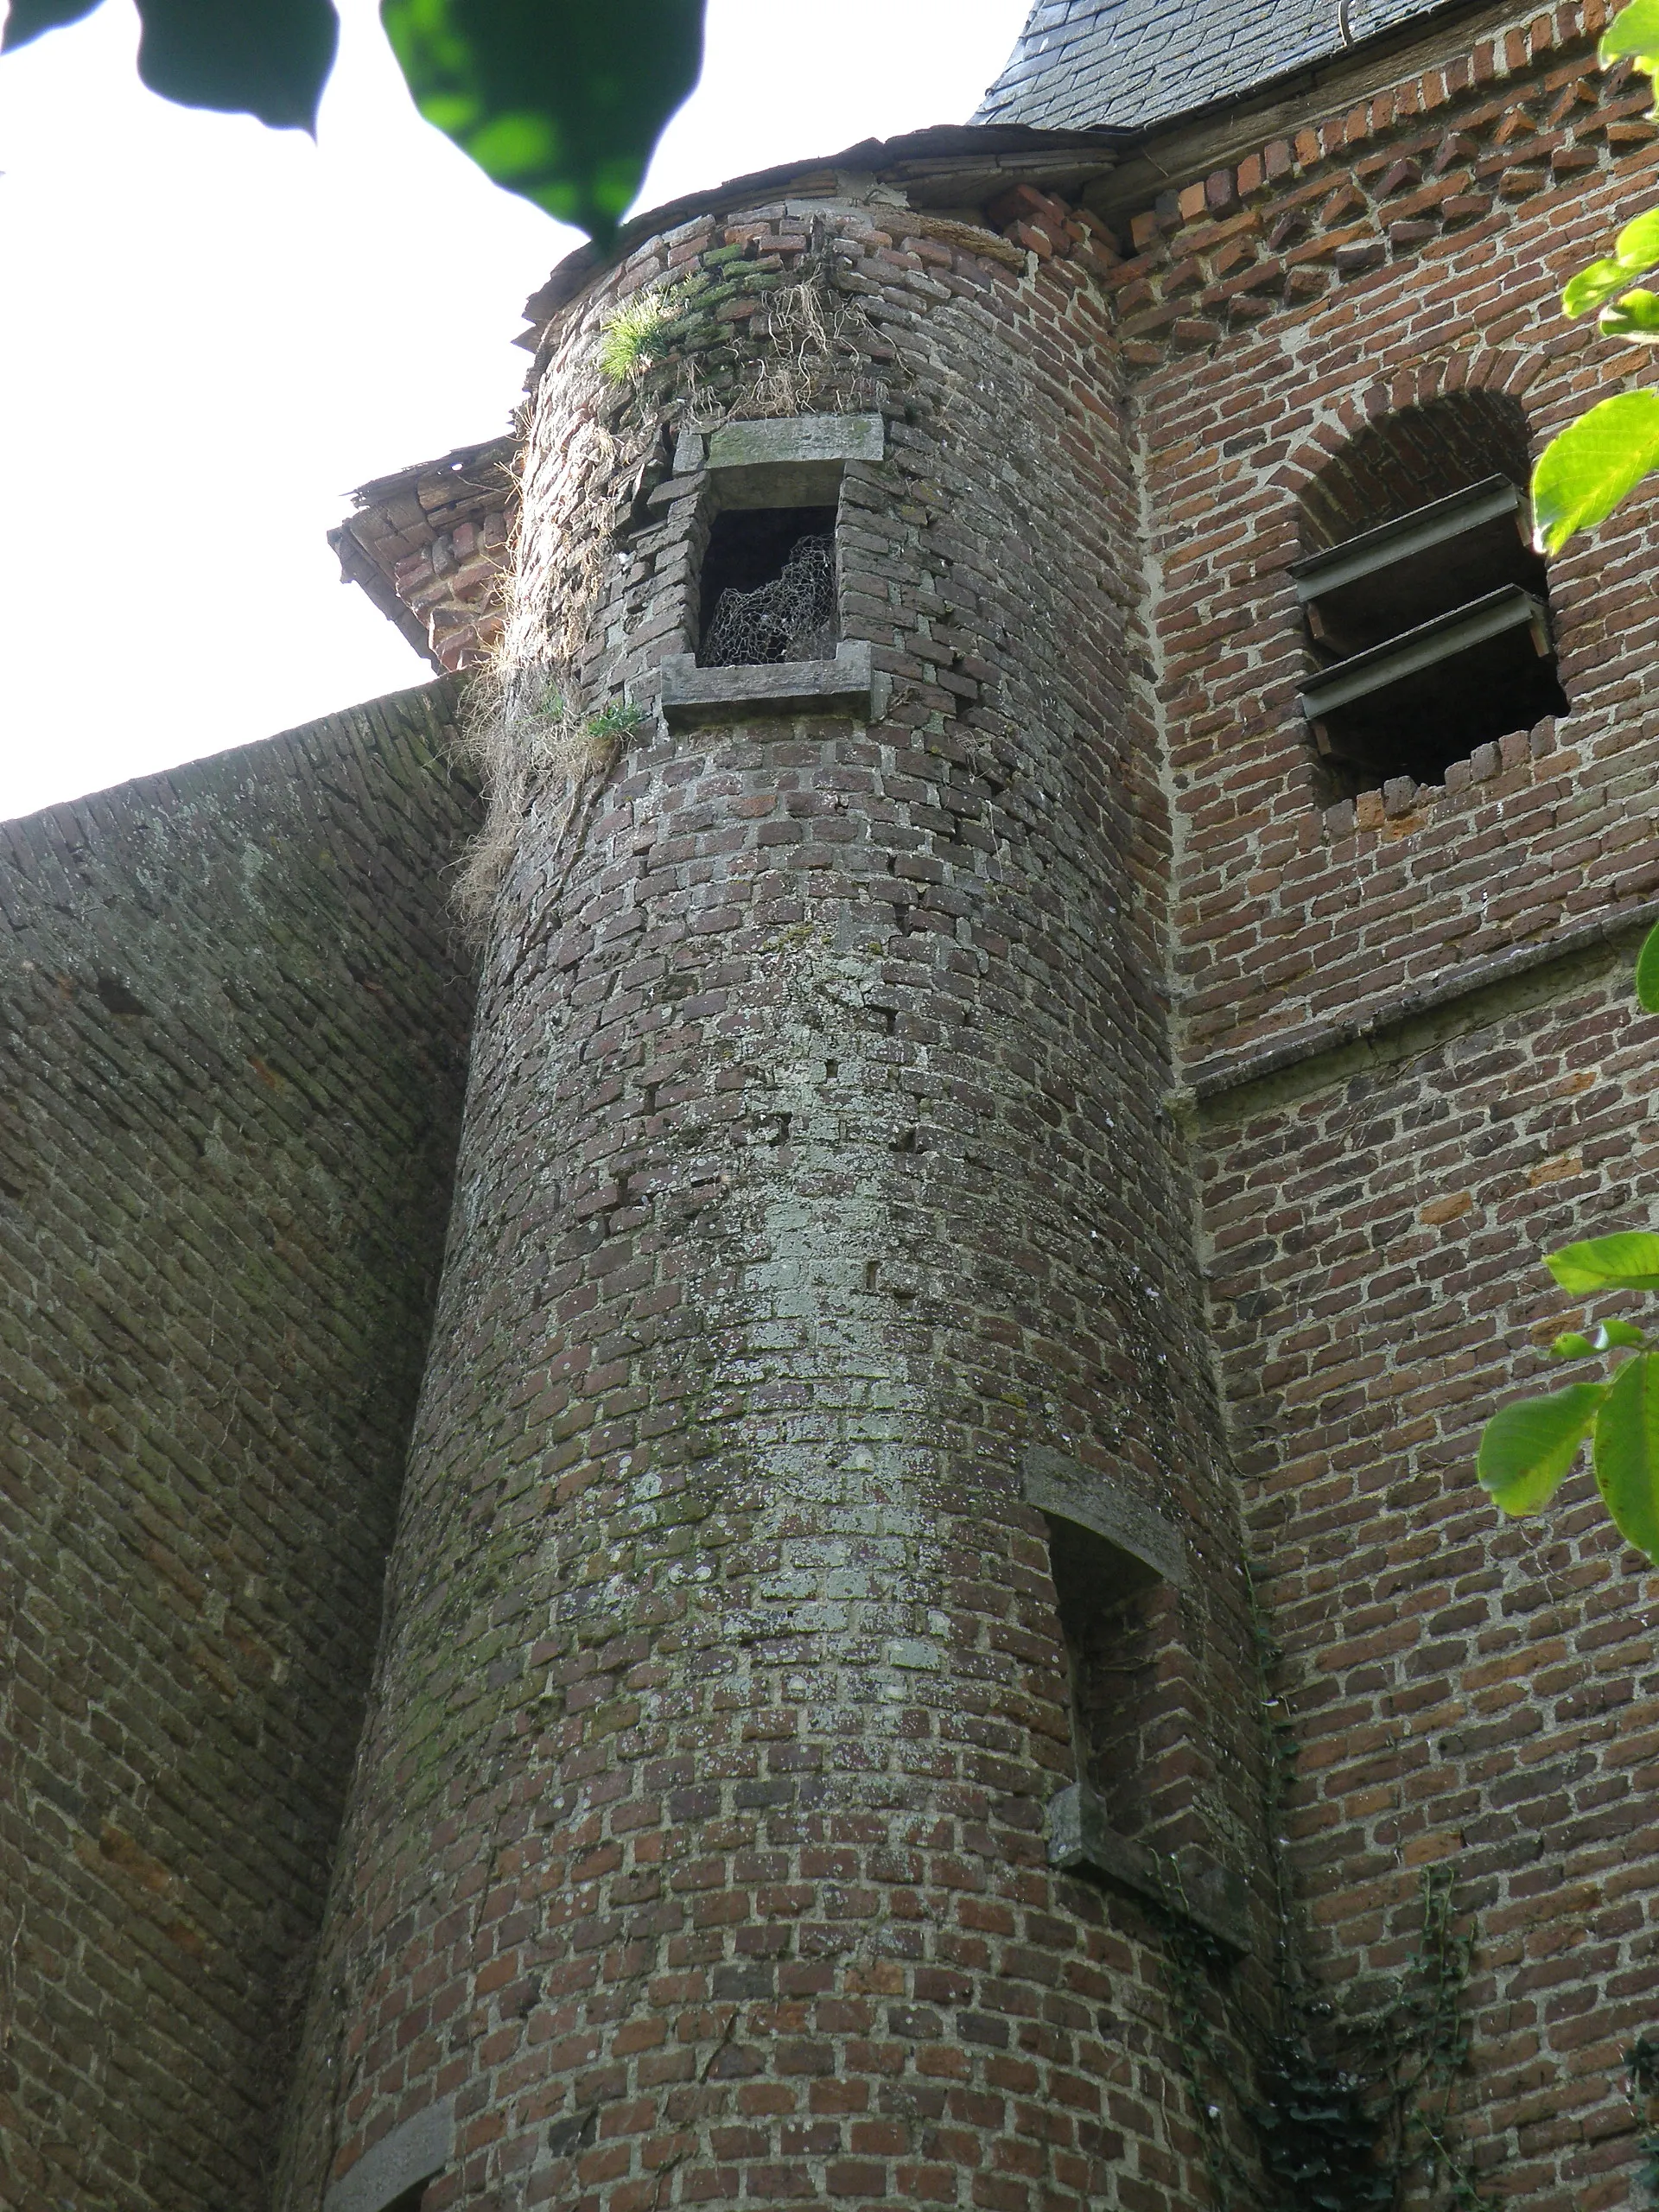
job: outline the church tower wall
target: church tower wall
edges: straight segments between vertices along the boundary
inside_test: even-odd
[[[1173,141],[1147,149],[1171,176],[1156,200],[1107,210],[1130,251],[1111,276],[1145,457],[1160,700],[1173,788],[1175,976],[1184,1108],[1200,1182],[1212,1319],[1260,1594],[1284,1658],[1273,1682],[1298,1745],[1287,1865],[1313,1974],[1338,2006],[1327,2035],[1373,2015],[1423,1936],[1426,1877],[1441,1883],[1472,1949],[1455,2128],[1477,2171],[1529,2211],[1627,2203],[1636,2153],[1625,2055],[1655,2022],[1654,1577],[1610,1525],[1585,1465],[1541,1519],[1503,1522],[1473,1475],[1480,1426],[1517,1386],[1541,1392],[1587,1373],[1548,1361],[1548,1341],[1587,1313],[1554,1287],[1541,1256],[1577,1238],[1651,1224],[1659,1166],[1651,1133],[1659,1027],[1635,1005],[1630,965],[1659,894],[1654,811],[1659,743],[1652,683],[1655,499],[1646,489],[1550,564],[1547,591],[1567,709],[1525,728],[1471,733],[1439,773],[1375,772],[1336,787],[1296,702],[1315,664],[1293,575],[1315,510],[1361,474],[1378,499],[1392,488],[1363,459],[1396,444],[1430,462],[1446,423],[1475,475],[1529,461],[1588,404],[1652,369],[1559,313],[1565,281],[1656,196],[1648,81],[1596,68],[1597,12],[1567,6],[1472,37],[1442,32],[1433,65],[1353,83],[1343,105],[1192,173]],[[1480,457],[1489,427],[1520,423],[1519,461]],[[1399,504],[1417,506],[1441,488],[1424,474]],[[1363,499],[1337,535],[1364,526]]]
[[[1171,1946],[1232,1956],[1247,2004],[1265,1922],[1252,1637],[1198,1326],[1190,1224],[1171,1121],[1161,931],[1169,823],[1141,700],[1136,492],[1101,294],[1082,262],[1047,270],[981,226],[914,213],[821,174],[798,193],[653,239],[553,324],[531,435],[501,728],[524,772],[500,851],[449,1252],[388,1593],[388,1625],[317,1992],[283,2202],[373,2210],[412,2175],[428,2206],[973,2202],[1016,2212],[1102,2199],[1168,2212],[1198,2201],[1204,2146],[1185,2100]],[[698,580],[721,517],[756,501],[834,503],[839,636],[812,677],[696,665]],[[620,386],[594,365],[620,301],[666,296],[667,337]],[[1073,1866],[1057,1866],[1054,1800],[1070,1789]],[[1110,1798],[1079,1816],[1079,1774]]]

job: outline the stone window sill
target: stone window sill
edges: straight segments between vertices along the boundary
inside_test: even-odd
[[[452,2097],[415,2115],[379,2139],[344,2177],[327,2191],[323,2212],[394,2212],[398,2204],[414,2201],[411,2194],[444,2170],[454,2154],[454,2101]]]
[[[662,663],[662,709],[670,728],[802,714],[849,714],[861,721],[877,718],[877,683],[886,683],[873,670],[870,645],[866,640],[842,641],[833,659],[701,668],[691,655],[670,656]]]
[[[1217,1864],[1198,1872],[1114,1830],[1107,1821],[1101,1801],[1086,1785],[1073,1785],[1060,1792],[1049,1804],[1049,1863],[1067,1872],[1092,1877],[1108,1886],[1157,1906],[1196,1927],[1233,1956],[1243,1955],[1250,1947],[1244,1883],[1237,1873]]]

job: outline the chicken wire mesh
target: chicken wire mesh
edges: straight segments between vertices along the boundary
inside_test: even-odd
[[[813,534],[801,537],[790,550],[780,574],[774,580],[747,591],[728,588],[721,594],[706,633],[700,658],[704,666],[729,666],[832,658],[836,642],[834,536]]]

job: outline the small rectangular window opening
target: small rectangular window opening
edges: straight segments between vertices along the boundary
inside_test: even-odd
[[[702,565],[697,664],[705,668],[833,659],[839,638],[835,543],[836,509],[830,506],[728,509],[715,516]]]

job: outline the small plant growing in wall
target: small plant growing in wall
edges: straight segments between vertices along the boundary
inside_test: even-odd
[[[639,291],[620,304],[602,325],[595,361],[601,374],[613,385],[626,385],[646,367],[663,358],[669,349],[673,326],[683,311],[684,303],[674,287],[658,287]]]
[[[521,822],[541,790],[555,785],[563,786],[566,806],[557,835],[564,838],[585,799],[605,777],[630,734],[649,719],[642,708],[623,699],[608,702],[584,717],[570,708],[563,693],[549,679],[536,680],[522,671],[512,678],[481,682],[475,694],[466,741],[467,753],[483,770],[488,800],[484,826],[467,850],[456,880],[454,903],[466,922],[481,931],[516,846]]]
[[[1230,2140],[1222,2106],[1226,2063],[1211,2023],[1205,1970],[1214,1958],[1203,1936],[1171,1916],[1166,1922],[1166,1975],[1171,1997],[1174,2040],[1194,2106],[1212,2197],[1220,2212],[1395,2212],[1426,2180],[1437,2202],[1463,2212],[1489,2212],[1492,2204],[1456,2139],[1453,2098],[1470,2052],[1462,2006],[1474,1941],[1455,1925],[1452,1868],[1445,1865],[1425,1870],[1421,1881],[1421,1932],[1402,1974],[1382,1986],[1371,2015],[1338,2031],[1345,2048],[1339,2058],[1319,2048],[1331,2038],[1331,2005],[1300,1986],[1282,1988],[1291,2025],[1269,2044],[1255,2099],[1243,2105],[1260,2167],[1253,2172]]]

